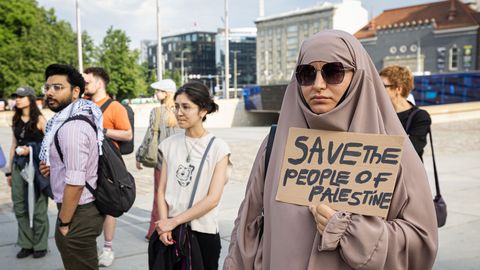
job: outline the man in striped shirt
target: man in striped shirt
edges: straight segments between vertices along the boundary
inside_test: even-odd
[[[101,234],[104,215],[100,214],[94,204],[95,199],[85,186],[86,182],[96,189],[99,149],[103,136],[101,124],[102,120],[101,111],[94,103],[80,98],[84,90],[85,83],[81,74],[75,69],[68,65],[54,64],[47,67],[45,74],[46,82],[44,89],[47,106],[56,113],[48,122],[40,156],[42,174],[49,175],[55,202],[59,210],[55,235],[55,241],[60,252],[65,269],[98,269],[98,260],[96,246],[96,238]],[[91,122],[97,124],[98,134],[87,121],[79,120],[67,121],[71,116],[85,115]],[[59,152],[54,140],[57,135]]]

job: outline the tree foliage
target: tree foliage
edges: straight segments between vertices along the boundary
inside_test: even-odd
[[[139,54],[140,54],[138,50],[129,51],[129,46],[130,40],[124,31],[110,27],[107,31],[106,35],[99,47],[98,52],[98,65],[106,69],[110,76],[110,83],[108,87],[108,92],[119,100],[121,100],[125,98],[136,97],[143,93],[147,87],[144,78],[142,65],[138,64]]]
[[[48,10],[38,7],[36,1],[32,0],[20,0],[16,1],[0,1],[0,96],[7,96],[21,85],[31,85],[40,95],[40,87],[44,80],[44,70],[47,65],[57,62],[66,63],[74,65],[77,61],[76,50],[76,37],[69,23],[57,19],[53,9]]]
[[[58,20],[53,9],[47,10],[39,6],[35,0],[20,0],[12,1],[0,0],[0,97],[9,96],[17,88],[22,85],[30,85],[40,94],[40,89],[44,81],[44,72],[46,67],[53,63],[65,63],[74,66],[78,64],[76,32],[72,28],[70,24],[62,20]],[[86,31],[82,32],[83,66],[87,67],[92,65],[104,67],[109,73],[112,79],[109,89],[111,93],[119,99],[136,97],[140,94],[145,94],[148,89],[142,66],[138,64],[139,52],[135,50],[130,50],[128,46],[130,41],[125,32],[111,28],[107,32],[101,45],[97,47]]]

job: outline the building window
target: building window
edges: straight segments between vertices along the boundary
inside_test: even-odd
[[[454,45],[454,47],[450,48],[449,67],[450,70],[458,70],[459,53],[459,49]]]
[[[468,70],[469,69],[472,67],[472,50],[473,46],[471,45],[465,45],[463,48],[463,64],[464,68]]]
[[[298,30],[298,26],[296,25],[292,25],[287,27],[287,32],[290,33],[296,33]]]
[[[446,54],[446,48],[444,47],[438,47],[437,50],[437,69],[441,72],[445,70]]]

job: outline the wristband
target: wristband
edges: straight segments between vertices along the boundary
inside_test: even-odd
[[[8,173],[5,173],[6,178],[7,177],[11,176],[11,172],[6,172]]]
[[[72,222],[71,221],[64,223],[60,218],[59,216],[57,219],[58,223],[58,226],[61,227],[65,227],[69,226]]]

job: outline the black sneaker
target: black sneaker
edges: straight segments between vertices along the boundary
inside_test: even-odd
[[[23,248],[17,253],[16,257],[19,259],[21,259],[27,257],[31,254],[33,253],[33,249],[27,249]]]
[[[46,256],[47,252],[47,250],[37,250],[33,252],[33,258],[41,258]]]

